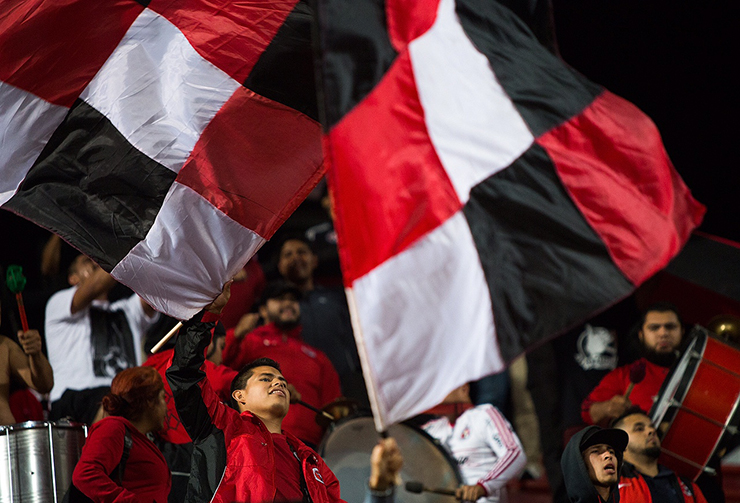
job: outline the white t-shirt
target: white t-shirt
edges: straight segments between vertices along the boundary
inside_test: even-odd
[[[526,458],[521,443],[511,426],[498,409],[489,404],[482,404],[468,410],[459,416],[453,426],[445,416],[425,423],[423,429],[443,445],[457,462],[465,484],[469,485],[482,484],[486,489],[488,496],[479,500],[494,503],[501,501],[503,488],[507,482],[525,468]]]
[[[93,360],[93,349],[91,339],[92,332],[89,306],[73,314],[71,313],[72,301],[77,286],[56,292],[49,300],[46,307],[45,334],[49,358],[54,374],[54,386],[49,396],[52,402],[58,400],[66,389],[82,390],[111,384],[113,375],[101,376],[95,374]],[[135,295],[112,303],[105,301],[93,301],[92,306],[108,312],[120,311],[124,313],[133,337],[133,347],[137,366],[143,362],[142,348],[142,339],[146,330],[157,320],[158,314],[149,319],[145,313],[139,297]]]

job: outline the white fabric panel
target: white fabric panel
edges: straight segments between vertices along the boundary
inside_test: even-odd
[[[52,104],[32,94],[0,81],[0,165],[3,171],[0,180],[0,205],[5,204],[14,194],[58,125],[62,122],[68,111],[66,107]]]
[[[424,111],[426,125],[432,142],[462,203],[467,203],[471,188],[493,174],[507,167],[535,141],[532,134],[497,80],[486,57],[476,49],[464,32],[454,11],[454,0],[440,0],[436,21],[429,31],[409,44],[409,49],[417,88]]]
[[[129,141],[142,152],[177,173],[187,159],[203,130],[217,112],[240,85],[225,73],[199,55],[179,30],[166,19],[149,10],[144,10],[132,25],[114,52],[81,95],[82,99],[106,116]]]
[[[490,295],[470,229],[461,210],[410,248],[388,260],[358,280],[347,290],[358,347],[375,414],[376,425],[379,429],[408,418],[438,404],[455,387],[503,369],[504,365],[495,336]]]
[[[144,298],[157,310],[182,320],[187,320],[218,296],[224,283],[233,277],[246,262],[265,242],[264,238],[237,223],[215,208],[192,189],[175,182],[170,189],[152,227],[144,240],[135,246],[129,253],[111,272],[114,277],[137,292],[149,292]]]

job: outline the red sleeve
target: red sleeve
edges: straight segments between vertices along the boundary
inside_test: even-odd
[[[594,403],[606,401],[617,395],[624,394],[629,384],[629,366],[623,366],[615,369],[605,376],[601,381],[591,392],[583,402],[581,406],[581,417],[588,426],[593,424],[589,411],[591,407]]]
[[[73,472],[73,483],[82,493],[95,501],[108,502],[139,502],[138,497],[133,493],[125,489],[110,479],[109,475],[120,462],[123,454],[125,431],[125,425],[121,421],[110,418],[102,420],[94,425],[90,432],[82,451],[81,456]]]
[[[224,365],[215,365],[206,359],[205,365],[206,375],[208,380],[211,384],[212,389],[216,392],[222,401],[227,402],[231,399],[231,383],[238,372]]]

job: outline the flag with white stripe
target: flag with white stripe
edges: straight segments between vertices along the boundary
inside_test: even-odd
[[[350,11],[338,0],[321,0],[319,10],[325,151],[330,165],[328,174],[335,201],[340,254],[356,337],[379,429],[436,405],[456,386],[503,369],[516,355],[614,303],[667,264],[701,220],[705,208],[694,200],[673,168],[653,123],[633,105],[584,78],[539,44],[525,24],[500,3],[484,0],[394,1],[359,0]]]
[[[185,320],[208,303],[297,207],[324,173],[317,116],[310,34],[312,16],[306,4],[293,0],[267,2],[263,4],[193,0],[184,2],[171,0],[98,2],[94,1],[9,0],[0,15],[0,205],[60,235],[146,299],[155,309]]]

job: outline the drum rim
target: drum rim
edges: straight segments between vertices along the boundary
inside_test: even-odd
[[[85,429],[87,425],[85,423],[50,421],[27,421],[8,425],[4,425],[0,426],[0,435],[6,432],[19,431],[38,428],[48,429],[50,427],[55,428],[72,429],[76,429],[80,428]]]
[[[692,350],[698,353],[697,361],[700,361],[703,357],[704,352],[706,348],[708,335],[702,332],[698,332],[688,345],[681,357],[674,363],[663,381],[657,396],[662,398],[672,380],[674,374],[677,369],[684,358],[695,358],[691,354]],[[681,401],[684,399],[693,382],[699,365],[697,363],[692,370],[690,376],[683,376],[677,389],[684,385],[683,395]],[[657,400],[652,406],[648,414],[652,421],[656,423],[656,415],[659,411],[655,410],[659,402]],[[673,421],[672,418],[665,432],[670,431]],[[653,424],[658,428],[659,424]],[[700,347],[694,348],[695,344]]]
[[[390,426],[388,427],[404,425],[413,431],[420,434],[422,438],[429,440],[434,447],[439,451],[452,468],[455,476],[459,485],[464,483],[458,462],[447,449],[443,444],[420,427],[413,424],[408,420]],[[318,447],[317,451],[323,459],[324,453],[324,449],[326,441],[340,424],[344,422],[348,422],[355,419],[369,419],[374,422],[371,412],[366,414],[359,414],[343,418],[335,424],[333,430],[328,430]]]

